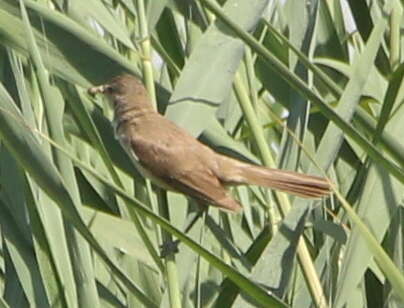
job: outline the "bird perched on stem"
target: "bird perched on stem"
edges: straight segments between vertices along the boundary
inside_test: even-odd
[[[88,89],[90,94],[102,93],[108,96],[114,109],[115,135],[130,156],[141,173],[149,178],[158,185],[169,190],[180,192],[195,199],[199,202],[212,205],[222,209],[237,212],[243,207],[229,195],[227,187],[234,185],[257,185],[279,190],[305,198],[317,198],[330,194],[330,185],[326,179],[294,172],[270,168],[249,164],[217,153],[207,146],[203,144],[174,123],[164,117],[154,110],[144,86],[140,80],[134,76],[127,74],[123,74],[114,78],[106,84]]]

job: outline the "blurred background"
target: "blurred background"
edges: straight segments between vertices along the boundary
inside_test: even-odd
[[[402,307],[404,302],[404,247],[403,215],[404,151],[402,35],[403,11],[402,1],[330,0],[297,1],[293,0],[102,0],[0,0],[0,273],[1,307],[356,307]],[[306,200],[256,187],[239,187],[231,191],[243,206],[242,214],[229,214],[211,208],[186,235],[183,230],[196,211],[195,203],[179,194],[161,192],[140,176],[113,135],[111,108],[101,96],[93,98],[86,93],[90,86],[102,84],[123,71],[142,78],[158,111],[219,152],[258,164],[327,177],[333,184],[334,196],[320,200]],[[159,246],[180,239],[178,251],[161,259]]]

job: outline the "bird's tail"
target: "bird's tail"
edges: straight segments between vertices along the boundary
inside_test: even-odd
[[[331,190],[329,182],[324,178],[299,173],[295,172],[269,168],[249,164],[234,160],[232,161],[238,165],[238,168],[232,168],[232,170],[237,170],[237,174],[227,174],[223,182],[230,184],[249,184],[267,187],[289,193],[306,198],[319,198],[330,194]]]

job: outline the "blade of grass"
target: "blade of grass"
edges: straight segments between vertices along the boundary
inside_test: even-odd
[[[100,83],[124,71],[128,71],[138,75],[137,68],[105,42],[92,34],[86,29],[76,23],[60,13],[50,9],[42,4],[26,0],[25,3],[29,12],[34,34],[41,53],[47,56],[43,59],[46,67],[50,72],[74,83],[88,87],[90,86],[89,80],[95,83]],[[29,53],[24,26],[20,18],[18,1],[0,1],[0,40],[9,46],[26,55]],[[44,28],[47,33],[42,33]]]
[[[298,50],[280,33],[270,24],[266,21],[264,21],[270,31],[273,33],[297,55],[304,65],[312,71],[316,78],[322,81],[331,93],[338,99],[342,96],[343,90],[326,74],[316,65],[315,65],[302,53]],[[404,151],[389,133],[383,132],[380,138],[380,144],[399,165],[404,165],[404,157],[402,154]],[[369,135],[374,136],[377,123],[366,112],[362,107],[357,107],[353,120],[354,124],[360,125]],[[347,77],[351,75],[346,72]],[[350,66],[346,65],[347,69]],[[331,61],[329,58],[327,61]],[[323,62],[317,61],[319,63]]]
[[[240,77],[237,73],[234,84],[236,93],[238,94],[240,105],[253,134],[255,140],[257,144],[262,158],[265,165],[271,168],[276,168],[276,165],[265,139],[262,127],[259,124],[256,113],[252,107],[248,97],[245,92],[244,88],[241,83]],[[305,243],[303,240],[298,242],[298,246],[297,251],[300,263],[313,298],[318,307],[323,307],[327,301],[323,290],[307,248]],[[286,193],[275,191],[274,193],[279,200],[281,215],[285,218],[291,207],[291,203]]]
[[[45,116],[51,139],[55,140],[64,147],[67,145],[65,141],[62,123],[63,105],[61,96],[56,95],[56,91],[50,86],[47,73],[43,64],[41,56],[37,47],[25,7],[24,0],[20,0],[21,14],[26,28],[28,45],[30,48],[30,56],[35,66],[44,103],[45,111]],[[99,304],[95,282],[93,268],[89,246],[69,224],[65,224],[65,231],[67,234],[67,241],[71,254],[72,269],[75,278],[78,301],[78,305],[85,307],[95,304]],[[81,201],[77,184],[74,173],[73,166],[69,159],[54,152],[54,160],[64,180],[66,187],[74,200],[74,204],[81,204]]]
[[[202,2],[219,18],[245,42],[256,52],[274,69],[293,87],[314,104],[319,109],[322,114],[334,123],[350,138],[367,153],[374,162],[389,170],[389,172],[401,182],[404,183],[404,172],[401,168],[385,158],[376,148],[373,144],[360,135],[358,131],[342,118],[316,94],[299,78],[293,75],[291,75],[287,67],[270,53],[249,34],[238,27],[236,23],[227,17],[217,5],[209,0],[199,0]]]
[[[366,225],[340,193],[336,191],[336,196],[354,224],[354,228],[358,229],[363,239],[365,240],[368,247],[375,259],[379,267],[388,278],[394,290],[396,295],[404,302],[404,276],[402,272],[396,266],[388,255],[385,251],[380,245]]]
[[[216,111],[216,107],[229,95],[233,78],[242,57],[244,50],[243,44],[236,38],[223,33],[221,23],[214,23],[211,25],[197,42],[179,78],[167,109],[166,116],[178,124],[179,126],[186,127],[189,132],[195,136],[197,136],[204,130]],[[228,14],[237,19],[240,27],[244,29],[250,29],[254,27],[262,14],[268,2],[267,0],[263,1],[257,1],[257,0],[246,2],[238,0],[231,0],[226,2],[223,9]],[[197,118],[189,115],[199,114]]]
[[[72,208],[72,201],[56,171],[45,157],[39,153],[41,153],[40,147],[32,135],[33,128],[27,127],[23,120],[15,113],[9,113],[14,109],[9,97],[5,93],[1,85],[0,86],[0,133],[7,146],[18,160],[30,174],[32,174],[38,184],[60,205],[63,212],[66,216],[76,227],[79,232],[88,240],[92,247],[128,288],[138,296],[148,308],[156,306],[151,300],[144,296],[141,292],[116,266],[105,254],[103,250],[98,243],[88,231],[88,230],[73,206]],[[191,239],[160,217],[156,215],[138,201],[95,172],[92,168],[87,166],[70,156],[65,150],[53,143],[56,149],[69,156],[77,165],[91,173],[106,185],[115,190],[118,195],[127,201],[141,214],[146,216],[182,241],[193,250],[204,258],[213,266],[217,268],[231,279],[260,304],[269,307],[287,307],[280,300],[271,295],[244,276],[236,271],[217,257],[201,247]],[[32,153],[28,158],[24,153]]]
[[[63,181],[54,165],[45,154],[36,139],[32,134],[33,128],[28,126],[21,117],[12,100],[8,95],[1,83],[0,86],[0,125],[0,134],[4,143],[16,159],[35,180],[38,185],[54,200],[61,210],[64,215],[90,244],[100,257],[113,271],[122,283],[148,307],[155,307],[156,303],[144,295],[142,291],[123,273],[107,255],[100,245],[89,231],[81,218],[74,201],[65,187]]]

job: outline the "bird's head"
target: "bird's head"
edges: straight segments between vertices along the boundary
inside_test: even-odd
[[[140,109],[145,109],[152,108],[148,94],[141,80],[134,76],[129,74],[123,74],[117,76],[112,79],[107,83],[102,85],[90,88],[88,91],[89,94],[94,95],[98,93],[101,93],[107,96],[110,100],[114,108],[123,105],[130,107],[137,107]]]

